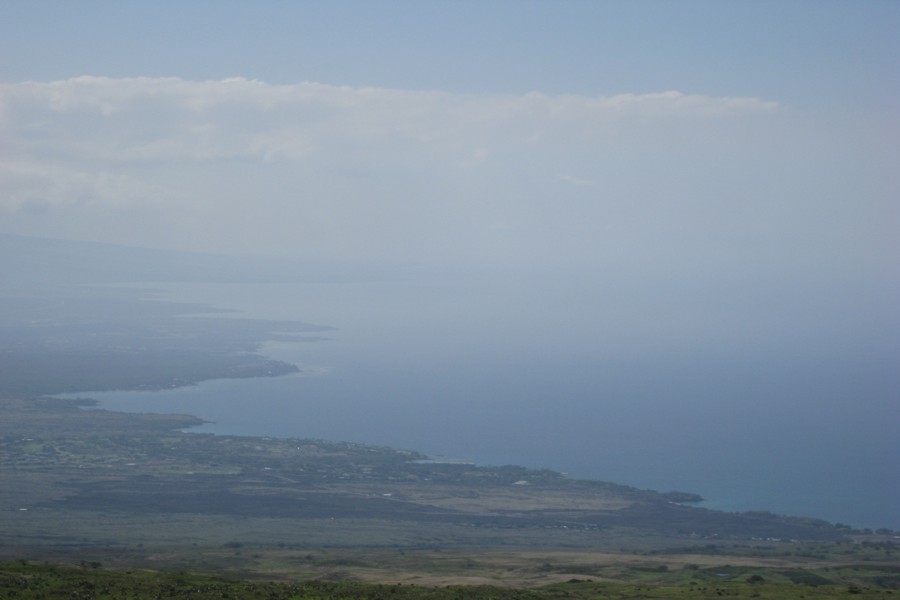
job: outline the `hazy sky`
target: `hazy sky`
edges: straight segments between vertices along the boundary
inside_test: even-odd
[[[6,0],[0,7],[0,232],[226,252],[458,265],[635,266],[708,265],[712,273],[734,270],[817,270],[897,276],[900,137],[900,35],[900,3],[887,1],[659,2],[644,1],[334,2],[63,2]]]

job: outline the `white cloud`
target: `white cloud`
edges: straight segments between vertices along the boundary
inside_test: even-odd
[[[0,196],[0,213],[22,210],[33,210],[37,207],[47,210],[56,207],[80,207],[87,210],[125,210],[142,204],[152,199],[156,202],[170,203],[184,201],[185,196],[156,182],[148,182],[109,170],[80,169],[51,162],[23,161],[10,160],[0,162],[0,180],[3,192]]]
[[[672,92],[638,95],[628,94],[606,97],[527,95],[454,96],[446,93],[332,86],[314,83],[271,85],[244,79],[196,82],[170,78],[111,79],[99,77],[83,77],[48,83],[27,82],[0,86],[5,134],[22,150],[44,151],[51,144],[63,153],[107,160],[208,160],[237,157],[305,159],[311,152],[343,143],[370,144],[399,141],[425,148],[489,132],[516,133],[519,139],[532,139],[535,133],[549,130],[601,133],[604,124],[625,118],[691,118],[774,110],[775,103],[749,98],[717,98]]]
[[[557,174],[558,179],[565,182],[575,186],[592,186],[596,184],[596,182],[590,179],[579,178],[571,175],[565,174]]]
[[[160,232],[139,232],[150,245],[200,246],[204,249],[351,256],[363,253],[394,257],[466,257],[496,252],[505,256],[539,255],[546,250],[580,256],[603,248],[593,231],[619,230],[648,211],[665,213],[642,221],[645,230],[665,221],[666,205],[662,198],[693,193],[676,189],[704,181],[696,173],[703,159],[720,154],[743,124],[778,113],[777,103],[754,98],[713,97],[670,92],[589,97],[577,95],[465,95],[440,92],[335,86],[308,82],[280,86],[239,78],[216,81],[187,81],[175,78],[128,78],[83,77],[46,83],[0,84],[0,211],[6,231],[15,230],[18,213],[63,207],[90,215],[92,211],[149,211],[171,226]],[[504,223],[501,235],[483,223]]]

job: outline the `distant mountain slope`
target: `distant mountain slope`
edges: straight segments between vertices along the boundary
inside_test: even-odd
[[[267,269],[265,261],[156,249],[131,247],[93,242],[63,240],[0,234],[0,272],[7,283],[28,284],[117,283],[135,281],[213,281],[245,279]]]
[[[133,282],[196,282],[201,283],[224,282],[325,281],[339,279],[370,279],[385,276],[385,269],[368,266],[300,259],[231,256],[109,244],[105,243],[32,237],[0,233],[0,276],[4,287],[118,283]]]

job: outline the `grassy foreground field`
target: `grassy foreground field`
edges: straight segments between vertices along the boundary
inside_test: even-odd
[[[431,585],[378,584],[355,581],[267,581],[259,579],[238,579],[184,572],[161,572],[142,570],[105,570],[96,564],[79,566],[39,565],[18,562],[0,564],[0,597],[23,599],[74,599],[169,598],[220,599],[224,598],[269,600],[358,599],[522,599],[585,598],[743,598],[780,599],[803,598],[809,599],[846,597],[877,598],[891,597],[892,591],[852,583],[792,582],[789,573],[770,581],[757,572],[747,576],[735,572],[708,574],[699,569],[693,571],[689,581],[657,582],[651,578],[644,582],[627,583],[585,580],[574,577],[562,582],[529,589],[470,584],[437,586]]]

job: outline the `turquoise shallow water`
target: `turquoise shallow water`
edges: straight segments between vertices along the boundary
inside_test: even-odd
[[[677,353],[680,339],[649,343],[653,336],[638,330],[632,338],[591,322],[583,306],[552,316],[542,310],[546,303],[511,302],[519,295],[490,286],[465,288],[398,284],[286,284],[249,286],[171,286],[173,299],[209,302],[241,309],[253,317],[291,318],[338,327],[322,342],[266,344],[263,353],[301,366],[301,375],[264,379],[208,381],[194,387],[158,392],[115,392],[92,394],[108,409],[190,413],[211,421],[200,429],[220,433],[336,439],[414,449],[436,456],[468,459],[483,464],[519,464],[664,491],[675,489],[702,493],[710,507],[731,510],[758,510],[817,517],[861,527],[900,527],[900,444],[897,433],[897,376],[886,356],[813,352],[788,355],[746,351],[715,351],[714,345]]]

